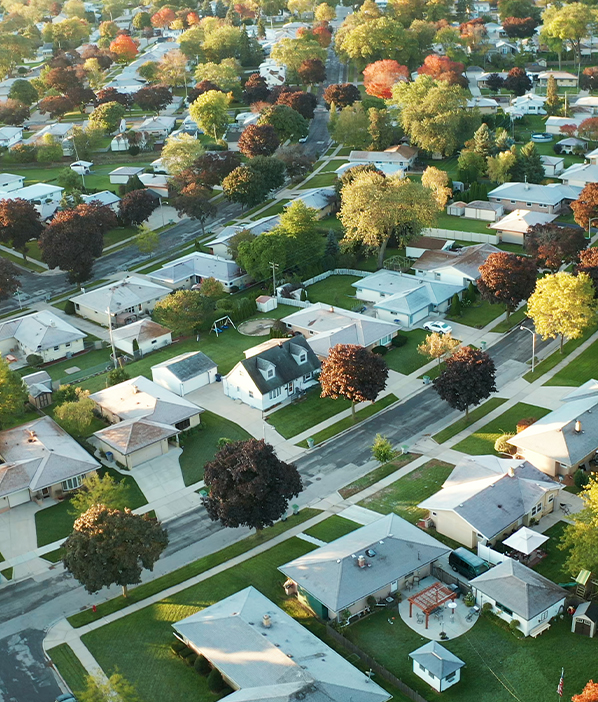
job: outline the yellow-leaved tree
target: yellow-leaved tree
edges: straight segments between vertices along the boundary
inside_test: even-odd
[[[431,359],[437,359],[439,366],[442,358],[452,353],[461,344],[457,339],[453,339],[451,333],[446,334],[432,333],[418,346],[418,352],[423,355],[427,356]]]

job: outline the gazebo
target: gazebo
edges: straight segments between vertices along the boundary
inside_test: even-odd
[[[529,555],[547,541],[548,537],[527,527],[523,527],[502,542],[504,545],[526,555]]]
[[[429,615],[436,611],[446,603],[457,599],[457,594],[447,586],[439,582],[436,582],[408,598],[409,606],[409,616],[412,617],[412,608],[414,604],[425,614],[425,628],[428,628]]]

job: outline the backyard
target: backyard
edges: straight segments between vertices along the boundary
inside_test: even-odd
[[[361,279],[357,276],[339,275],[332,275],[326,279],[308,286],[306,290],[309,302],[313,304],[319,302],[351,310],[364,304],[355,298],[356,289],[351,284]]]
[[[323,398],[319,395],[322,389],[318,386],[309,390],[301,400],[271,413],[267,418],[268,423],[272,425],[284,438],[289,439],[303,432],[338,413],[351,407],[351,402],[343,398],[334,399],[327,397]]]
[[[558,545],[563,534],[567,523],[563,521],[559,521],[543,533],[550,538],[541,547],[548,555],[533,568],[535,570],[550,580],[558,584],[565,584],[572,581],[572,575],[565,568],[565,562],[569,554],[569,549],[561,550]],[[561,495],[560,501],[566,501],[566,492]]]

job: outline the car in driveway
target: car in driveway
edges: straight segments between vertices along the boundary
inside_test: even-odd
[[[433,321],[427,322],[422,327],[427,331],[443,334],[448,334],[452,332],[452,327],[445,322],[441,321]]]
[[[66,693],[59,695],[55,700],[55,702],[77,702],[76,698],[75,697],[72,693]]]

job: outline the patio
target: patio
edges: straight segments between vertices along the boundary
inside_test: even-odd
[[[454,639],[460,636],[473,627],[478,617],[476,613],[472,613],[472,609],[464,604],[462,595],[453,600],[447,596],[446,601],[439,605],[436,612],[429,615],[426,629],[426,615],[416,605],[412,605],[409,599],[413,600],[418,594],[426,590],[430,593],[435,591],[428,589],[438,583],[437,579],[431,576],[423,579],[410,590],[402,591],[402,600],[399,604],[399,614],[406,625],[425,638],[437,641]],[[453,609],[449,608],[449,603],[455,605]],[[413,612],[410,617],[410,608]],[[425,600],[429,598],[424,594]],[[448,589],[450,586],[443,585]]]

